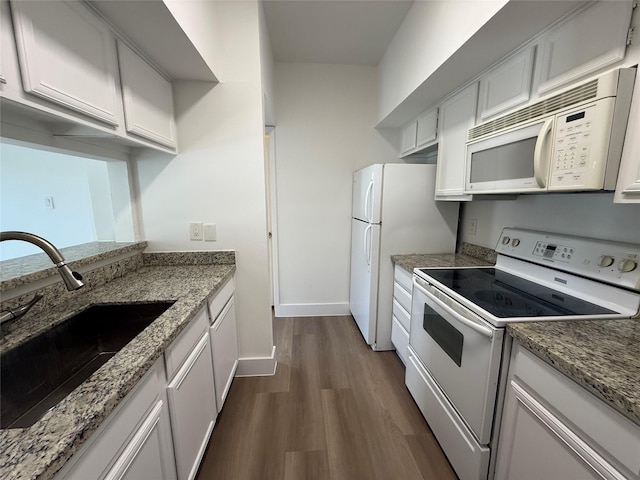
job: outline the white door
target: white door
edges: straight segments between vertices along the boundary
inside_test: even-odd
[[[371,345],[375,342],[376,317],[377,313],[376,305],[377,297],[379,240],[380,236],[380,226],[352,219],[352,241],[350,295],[350,310],[366,342]]]
[[[361,170],[354,172],[353,180],[352,203],[352,217],[362,220],[369,223],[380,223],[380,213],[382,186],[382,164],[376,164]]]

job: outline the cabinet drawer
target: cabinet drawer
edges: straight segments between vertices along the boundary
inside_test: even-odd
[[[403,307],[395,298],[393,301],[393,317],[399,321],[399,322],[408,333],[410,330],[410,325],[411,321],[410,317],[410,313],[406,310]]]
[[[412,292],[412,276],[413,278],[412,272],[409,272],[400,266],[396,265],[394,269],[394,282],[396,282],[405,288],[408,292]]]
[[[165,351],[165,358],[167,378],[170,381],[191,352],[203,333],[207,331],[209,325],[209,321],[206,308],[202,308],[191,321],[191,323]]]
[[[391,340],[396,349],[398,355],[404,364],[406,365],[407,348],[409,344],[409,334],[395,316],[393,316],[391,335]]]
[[[394,282],[394,294],[393,292],[394,301],[397,301],[407,312],[411,312],[411,290],[408,291],[403,287],[397,283]]]
[[[580,432],[586,443],[614,464],[625,468],[637,478],[640,474],[640,427],[629,420],[574,382],[519,345],[515,345],[512,363],[513,376],[536,393],[537,400],[566,421],[572,431]]]
[[[235,290],[235,286],[234,277],[232,277],[215,295],[209,302],[209,311],[210,315],[211,323],[213,323],[228,302]]]

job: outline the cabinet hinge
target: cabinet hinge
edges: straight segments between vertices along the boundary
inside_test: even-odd
[[[635,26],[630,28],[629,28],[626,41],[626,45],[629,46],[632,42],[636,28]]]

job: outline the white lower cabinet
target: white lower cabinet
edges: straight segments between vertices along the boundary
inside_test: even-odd
[[[517,479],[521,480],[548,479],[640,479],[640,428],[566,377],[521,347],[518,343],[514,343],[499,438],[495,475],[495,479]]]
[[[170,479],[175,478],[175,466],[172,451],[166,443],[170,441],[168,419],[166,415],[166,407],[163,401],[158,401],[146,418],[141,426],[105,478],[105,480],[147,480]]]
[[[232,277],[209,302],[207,307],[202,308],[133,389],[56,476],[54,480],[194,480],[219,413],[233,379],[238,363],[238,351],[234,295],[235,285]]]
[[[169,417],[165,393],[166,382],[162,359],[159,359],[116,409],[56,476],[56,480],[126,479],[131,480],[176,480],[176,473]]]
[[[168,385],[167,390],[178,476],[178,480],[190,480],[194,478],[212,432],[217,414],[215,397],[211,355],[208,334],[206,330],[185,362]]]
[[[217,405],[219,411],[221,410],[233,380],[238,363],[238,354],[237,331],[235,308],[235,298],[233,295],[228,301],[222,312],[218,315],[210,328],[210,335],[213,357],[213,364]]]
[[[406,365],[407,355],[407,349],[409,342],[410,322],[410,318],[412,294],[412,274],[408,272],[396,264],[394,272],[394,285],[392,309],[392,321],[391,340],[402,362]]]

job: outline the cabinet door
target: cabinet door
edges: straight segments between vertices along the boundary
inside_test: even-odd
[[[175,147],[176,143],[172,89],[172,85],[133,51],[123,43],[118,41],[118,54],[122,84],[126,131],[169,147]]]
[[[640,138],[637,134],[640,129],[640,78],[636,77],[632,101],[621,160],[619,170],[614,198],[614,202],[619,203],[640,203]]]
[[[210,331],[210,335],[212,347],[216,397],[218,411],[221,410],[227,394],[233,380],[238,363],[238,354],[237,331],[234,296],[233,295],[224,308],[211,327]]]
[[[440,108],[440,137],[438,147],[438,152],[435,196],[437,200],[472,200],[472,195],[464,195],[465,177],[466,138],[467,130],[475,124],[478,90],[478,83],[475,82],[445,101]]]
[[[516,381],[512,380],[508,388],[503,414],[496,468],[496,479],[538,480],[543,478],[572,479],[625,479],[624,475],[619,472],[548,409]]]
[[[413,122],[402,129],[401,138],[401,154],[407,153],[415,148],[416,146],[417,122]]]
[[[486,74],[480,79],[478,112],[479,121],[485,121],[501,113],[526,103],[530,99],[533,65],[534,51],[535,47],[530,47],[509,58]]]
[[[435,108],[422,115],[417,121],[417,132],[416,147],[421,148],[427,146],[435,141],[437,137],[437,129],[438,109]]]
[[[106,476],[104,480],[170,480],[176,478],[175,464],[173,460],[173,454],[170,437],[171,433],[166,406],[163,401],[158,401],[132,439]]]
[[[92,117],[114,126],[118,125],[118,100],[115,81],[117,64],[115,49],[115,39],[107,27],[79,2],[45,1],[12,1],[11,5],[13,13],[17,47],[24,90],[30,93]]]
[[[554,89],[573,82],[623,60],[626,49],[626,43],[633,7],[633,1],[598,1],[565,22],[545,34],[541,40],[539,57],[536,63],[537,87],[538,94],[542,95]]]
[[[195,476],[212,431],[217,413],[215,400],[212,365],[208,333],[205,332],[185,362],[167,388],[168,398],[176,461],[178,480],[192,480]]]

